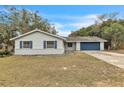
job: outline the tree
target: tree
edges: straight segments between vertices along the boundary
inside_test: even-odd
[[[110,26],[106,27],[104,27],[104,32],[102,33],[102,37],[108,40],[109,43],[110,41],[111,46],[110,44],[112,50],[113,49],[118,49],[120,46],[124,41],[124,28],[121,24],[115,23],[111,24]]]
[[[25,33],[29,31],[34,30],[36,28],[40,29],[40,30],[48,32],[52,34],[56,34],[57,33],[55,29],[56,28],[52,26],[47,19],[44,19],[40,14],[39,16],[38,11],[33,12],[29,10],[23,9],[18,9],[15,7],[8,7],[4,9],[7,11],[1,11],[0,14],[0,44],[3,43],[6,45],[6,49],[8,50],[10,46],[14,46],[13,42],[9,40],[11,39],[9,38],[12,38],[16,36],[16,32],[19,31],[21,33]]]
[[[75,31],[68,36],[97,36],[107,40],[109,45],[111,49],[118,49],[123,42],[124,44],[124,19],[117,19],[117,17],[118,13],[110,13],[112,14],[108,14],[98,15],[98,17],[96,23],[90,26],[84,28],[78,29],[80,30]]]

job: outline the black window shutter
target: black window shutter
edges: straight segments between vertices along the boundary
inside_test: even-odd
[[[32,48],[32,41],[30,41],[30,48]]]
[[[43,44],[45,50],[46,47],[46,42],[45,40]]]
[[[57,48],[57,41],[55,41],[55,48]]]
[[[20,48],[22,48],[22,41],[20,41]]]

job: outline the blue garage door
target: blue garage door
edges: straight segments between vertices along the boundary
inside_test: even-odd
[[[80,50],[100,50],[100,43],[98,42],[81,42],[80,45]]]

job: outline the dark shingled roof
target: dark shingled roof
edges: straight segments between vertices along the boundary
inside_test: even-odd
[[[94,36],[84,36],[82,37],[67,37],[66,40],[68,42],[106,42],[108,41],[101,38]]]

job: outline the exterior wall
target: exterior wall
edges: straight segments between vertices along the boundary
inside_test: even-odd
[[[80,42],[76,42],[76,51],[80,51]]]
[[[104,42],[100,42],[100,50],[104,50]]]
[[[75,51],[76,49],[76,43],[74,42],[69,42],[70,43],[72,43],[72,47],[68,47],[68,45],[68,41],[65,45],[65,50],[70,51]]]
[[[55,54],[63,54],[64,52],[64,41],[58,38],[47,35],[39,32],[35,32],[31,34],[20,38],[16,40],[15,41],[15,55],[40,55]],[[43,45],[43,41],[57,41],[57,49],[56,49],[48,48],[50,49],[46,48],[44,49]],[[24,48],[20,49],[20,41],[32,41],[32,49],[26,49]]]

